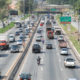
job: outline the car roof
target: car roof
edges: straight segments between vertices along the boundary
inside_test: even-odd
[[[74,61],[74,58],[72,57],[69,57],[65,58],[65,60],[69,59],[73,59]]]

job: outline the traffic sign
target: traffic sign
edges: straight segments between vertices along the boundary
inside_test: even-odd
[[[49,10],[53,11],[57,11],[56,10],[55,8],[53,8]]]
[[[60,17],[60,22],[63,24],[70,24],[71,22],[71,17],[69,16],[64,16]]]

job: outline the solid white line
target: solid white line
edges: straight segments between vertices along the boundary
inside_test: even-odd
[[[41,71],[43,71],[43,67],[41,67]]]
[[[42,62],[45,60],[41,59]]]
[[[61,62],[61,59],[59,59],[59,62]]]
[[[61,71],[63,71],[63,68],[61,68]]]

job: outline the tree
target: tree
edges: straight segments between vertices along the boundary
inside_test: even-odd
[[[3,20],[8,14],[7,1],[8,0],[0,0],[0,20],[2,21],[3,27],[5,27],[4,20]]]
[[[27,13],[32,12],[32,11],[34,8],[34,3],[35,5],[34,0],[21,0],[20,3],[20,11],[23,13]]]

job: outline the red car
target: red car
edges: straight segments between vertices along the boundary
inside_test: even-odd
[[[4,40],[0,40],[0,50],[7,49],[9,48],[9,44]]]
[[[43,23],[40,23],[40,26],[43,26]]]

